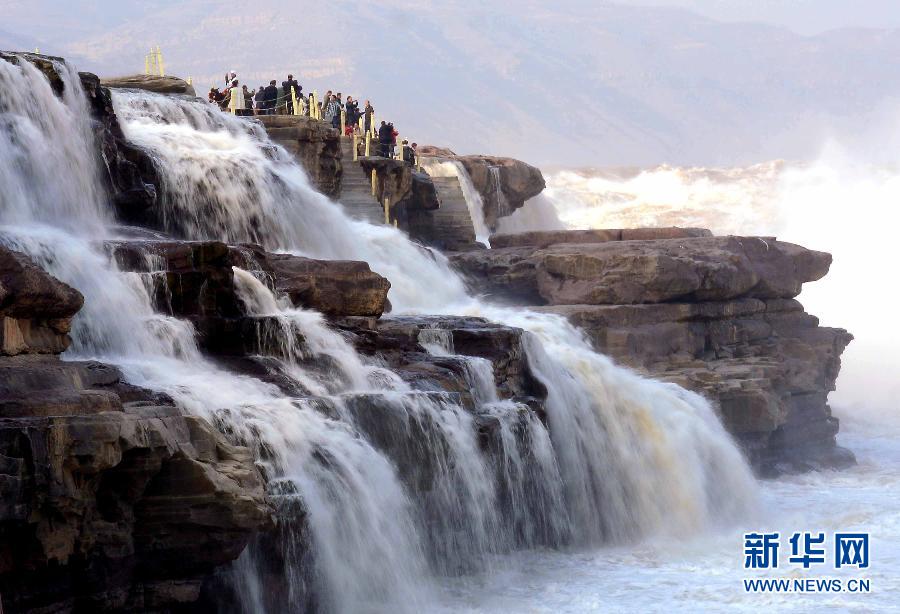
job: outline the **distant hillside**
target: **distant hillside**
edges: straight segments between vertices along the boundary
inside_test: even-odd
[[[674,163],[731,164],[778,157],[814,156],[825,134],[856,132],[900,98],[900,31],[841,30],[810,38],[765,25],[720,23],[683,10],[561,0],[551,3],[523,0],[513,10],[504,3],[416,0],[297,2],[270,0],[236,3],[205,0],[173,1],[87,2],[77,16],[60,0],[0,0],[5,29],[40,41],[41,49],[74,58],[82,68],[108,75],[141,70],[147,46],[161,44],[170,72],[193,77],[199,92],[218,82],[225,71],[234,68],[252,87],[293,70],[307,90],[332,88],[373,100],[379,113],[396,121],[401,131],[418,141],[446,144],[458,151],[515,155],[542,164],[586,165]],[[0,47],[11,46],[0,32]]]

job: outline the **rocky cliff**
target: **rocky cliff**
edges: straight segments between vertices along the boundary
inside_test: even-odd
[[[61,361],[58,354],[68,346],[71,320],[83,304],[81,294],[44,273],[23,255],[0,247],[0,316],[4,322],[0,360],[0,594],[5,611],[161,611],[197,600],[203,580],[220,566],[236,558],[255,532],[271,527],[271,511],[263,495],[262,483],[248,449],[230,444],[203,419],[184,415],[168,398],[126,384],[116,368],[93,361]]]
[[[585,331],[597,349],[651,377],[671,381],[704,394],[716,403],[726,426],[742,444],[752,462],[763,475],[851,463],[853,455],[835,445],[838,420],[832,416],[826,401],[839,372],[841,353],[852,338],[845,330],[823,327],[795,299],[804,283],[817,280],[828,272],[831,256],[765,237],[714,237],[704,229],[666,229],[602,230],[535,233],[493,237],[494,249],[453,254],[452,261],[466,275],[474,290],[492,298],[562,315]]]

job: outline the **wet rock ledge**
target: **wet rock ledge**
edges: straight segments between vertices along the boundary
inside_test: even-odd
[[[658,228],[642,229],[541,232],[492,237],[493,249],[453,254],[450,260],[466,275],[473,290],[494,299],[563,315],[586,332],[598,350],[650,377],[674,382],[703,394],[715,403],[727,428],[742,445],[754,467],[765,476],[820,467],[844,466],[854,461],[851,453],[835,445],[838,424],[826,401],[840,370],[840,354],[853,338],[846,330],[821,326],[795,299],[804,283],[822,279],[831,264],[831,255],[766,237],[715,237],[703,229]]]
[[[216,568],[236,558],[254,534],[272,525],[272,515],[249,449],[229,444],[205,419],[183,415],[167,397],[126,384],[116,368],[93,361],[61,361],[58,354],[69,346],[70,321],[83,304],[81,294],[43,272],[23,255],[0,247],[0,317],[3,321],[0,374],[0,592],[4,611],[161,611],[196,601],[203,581]]]

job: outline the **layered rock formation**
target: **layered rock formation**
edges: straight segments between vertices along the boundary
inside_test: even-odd
[[[230,444],[203,419],[183,415],[170,399],[126,384],[115,368],[96,362],[62,362],[57,355],[70,344],[66,334],[83,301],[79,293],[36,268],[25,256],[0,247],[0,304],[4,323],[0,378],[0,594],[7,611],[51,611],[166,610],[197,600],[203,581],[218,567],[236,558],[255,532],[271,527],[271,513],[249,450]]]
[[[262,115],[255,118],[261,121],[271,139],[283,147],[297,159],[306,171],[317,190],[333,198],[338,197],[341,191],[341,180],[343,172],[341,146],[338,131],[325,123],[301,116],[285,115]]]
[[[833,389],[840,366],[840,354],[852,338],[845,330],[821,327],[795,299],[803,283],[819,279],[827,273],[831,255],[764,237],[713,237],[698,229],[642,229],[628,230],[533,233],[491,239],[496,249],[455,254],[451,260],[466,274],[474,290],[494,298],[562,315],[584,330],[599,350],[649,376],[675,382],[704,394],[716,403],[727,428],[739,439],[753,464],[764,474],[852,463],[852,455],[836,446],[837,419],[831,416],[826,394]]]

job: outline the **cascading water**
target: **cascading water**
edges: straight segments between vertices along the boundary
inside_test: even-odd
[[[447,161],[432,159],[427,159],[421,165],[431,177],[457,177],[464,196],[476,236],[476,240],[488,247],[491,233],[485,220],[483,199],[471,180],[470,176],[461,162],[454,160]]]
[[[554,437],[571,507],[582,512],[575,515],[577,532],[593,541],[612,538],[622,539],[659,530],[697,529],[720,517],[723,506],[735,509],[748,505],[754,491],[751,475],[705,400],[673,386],[643,380],[592,352],[582,336],[558,316],[487,306],[467,296],[462,282],[440,255],[430,259],[395,229],[355,222],[310,187],[303,171],[251,122],[221,114],[201,103],[142,93],[116,95],[127,136],[157,156],[160,174],[178,177],[179,193],[168,196],[171,202],[191,202],[185,194],[213,197],[222,190],[228,194],[249,182],[258,185],[258,198],[235,204],[228,198],[214,201],[225,210],[198,233],[236,241],[251,240],[254,235],[240,233],[254,221],[280,220],[277,230],[265,238],[267,246],[319,257],[364,260],[392,281],[391,299],[396,311],[480,315],[529,330],[535,335],[529,357],[551,390],[548,408]],[[220,168],[219,172],[192,176],[184,170],[195,164],[196,151],[173,144],[172,134],[187,129],[195,130],[190,140],[220,149],[206,151],[202,164]],[[184,122],[185,106],[200,107],[203,122],[192,120],[196,130]],[[223,235],[217,230],[223,215],[241,218]],[[207,178],[214,174],[220,184],[214,191]],[[441,280],[442,284],[423,284],[422,280]],[[303,221],[304,217],[316,220],[314,227]],[[719,472],[732,476],[723,481]]]
[[[547,388],[547,428],[528,407],[498,400],[486,363],[464,358],[476,407],[469,412],[453,394],[413,391],[389,370],[367,364],[318,315],[288,307],[254,276],[237,268],[233,275],[249,316],[276,322],[276,359],[309,395],[291,398],[273,384],[223,370],[200,353],[190,323],[155,313],[141,274],[120,272],[96,240],[115,236],[99,177],[89,119],[77,74],[65,64],[55,66],[66,88],[58,99],[41,73],[24,60],[15,65],[0,59],[0,169],[5,186],[0,203],[2,242],[23,251],[85,295],[85,307],[75,320],[69,358],[92,357],[118,365],[130,383],[168,393],[182,407],[223,426],[234,440],[254,448],[265,472],[270,495],[286,519],[302,516],[302,523],[282,523],[283,576],[289,579],[291,594],[276,598],[264,591],[258,563],[267,554],[261,545],[248,551],[235,569],[246,611],[300,610],[311,603],[325,611],[421,611],[431,599],[432,574],[467,572],[491,555],[522,547],[588,545],[663,532],[680,533],[723,521],[753,503],[754,482],[739,454],[704,400],[676,387],[643,380],[593,352],[578,332],[559,317],[493,307],[471,299],[443,257],[428,253],[395,230],[355,221],[310,187],[304,172],[252,122],[222,114],[199,101],[132,92],[117,92],[114,101],[128,137],[152,155],[162,180],[161,222],[167,231],[188,238],[259,242],[268,247],[317,257],[365,260],[392,282],[391,299],[397,311],[480,315],[528,330],[526,345],[530,367]],[[479,433],[492,441],[487,452],[479,447]],[[28,92],[28,105],[7,96]]]
[[[511,213],[508,201],[502,187],[501,170],[499,166],[490,166],[489,171],[492,178],[492,183],[496,201],[495,203],[498,219],[507,216]]]

